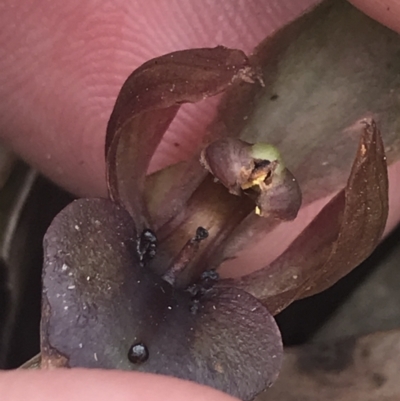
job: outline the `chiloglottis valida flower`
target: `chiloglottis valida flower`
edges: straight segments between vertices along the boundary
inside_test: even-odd
[[[121,89],[108,125],[105,151],[110,199],[78,199],[68,206],[54,219],[44,239],[43,305],[41,335],[42,368],[59,366],[135,370],[169,375],[211,386],[248,401],[274,382],[278,375],[283,354],[281,337],[273,316],[297,299],[314,294],[330,286],[365,259],[375,248],[383,232],[388,212],[388,187],[386,162],[380,134],[373,120],[362,120],[362,135],[347,184],[323,209],[281,256],[264,268],[236,279],[218,278],[218,267],[237,244],[237,233],[243,231],[240,247],[252,239],[246,235],[249,215],[264,223],[266,232],[276,222],[294,219],[300,207],[301,195],[297,182],[274,147],[264,143],[251,144],[234,137],[207,138],[207,143],[192,160],[180,163],[147,177],[149,163],[166,130],[183,103],[196,102],[224,91],[229,87],[244,82],[262,86],[263,79],[241,51],[217,47],[212,49],[194,49],[176,52],[148,61],[131,74]]]

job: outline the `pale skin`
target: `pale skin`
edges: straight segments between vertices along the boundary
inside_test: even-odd
[[[121,84],[132,70],[148,59],[175,50],[193,47],[210,47],[219,44],[249,51],[268,34],[295,17],[318,0],[186,1],[158,0],[101,0],[57,2],[47,2],[35,0],[3,0],[0,10],[0,138],[21,156],[63,187],[81,196],[106,196],[103,152],[106,123]],[[225,395],[192,383],[157,376],[134,373],[95,371],[71,371],[62,370],[51,372],[9,372],[0,374],[0,392],[2,400],[11,401],[25,399],[47,401],[76,400],[99,401],[112,399],[116,401],[135,400],[209,400],[222,401],[232,399]],[[153,168],[165,165],[179,158],[182,153],[189,150],[206,124],[207,115],[212,115],[213,107],[211,103],[201,112],[191,107],[179,115],[154,161]],[[352,3],[380,22],[400,32],[400,3],[396,0],[353,0]],[[393,200],[389,224],[392,228],[400,219],[400,203]],[[392,199],[397,190],[400,169],[398,165],[390,171]],[[175,142],[182,144],[179,148],[174,146]]]

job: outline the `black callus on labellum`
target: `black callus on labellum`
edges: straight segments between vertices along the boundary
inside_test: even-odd
[[[217,269],[221,261],[220,257],[245,219],[252,214],[265,221],[265,231],[271,219],[290,220],[296,217],[301,201],[301,194],[297,183],[275,148],[267,144],[254,144],[227,137],[210,141],[193,160],[177,164],[146,179],[146,171],[156,148],[182,103],[196,102],[219,93],[234,85],[261,85],[262,79],[241,51],[219,47],[212,49],[196,49],[177,52],[149,61],[133,72],[122,88],[108,125],[106,144],[107,177],[111,199],[81,199],[72,203],[55,218],[45,237],[45,258],[43,278],[42,367],[60,366],[135,370],[169,375],[209,385],[248,401],[275,381],[279,372],[283,354],[281,338],[273,315],[294,300],[317,292],[332,284],[372,253],[382,233],[387,214],[387,171],[380,135],[373,121],[365,121],[361,141],[347,186],[330,202],[284,254],[269,266],[240,279],[219,279]]]

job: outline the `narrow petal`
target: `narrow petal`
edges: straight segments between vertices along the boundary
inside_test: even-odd
[[[364,121],[365,127],[365,134],[361,139],[358,155],[355,160],[345,192],[345,206],[337,240],[332,250],[328,261],[318,273],[318,277],[314,277],[306,284],[306,288],[302,296],[309,296],[327,289],[334,283],[347,274],[369,256],[377,245],[384,231],[388,215],[388,177],[385,154],[381,136],[373,120]]]
[[[174,164],[147,176],[145,186],[145,193],[146,203],[152,223],[153,229],[156,231],[183,209],[195,190],[196,186],[200,185],[206,174],[200,165],[197,159],[184,161]]]
[[[276,379],[280,368],[283,353],[280,334],[273,317],[259,301],[245,292],[232,288],[210,289],[200,296],[184,291],[177,291],[146,268],[138,264],[135,254],[135,242],[136,234],[132,228],[130,215],[107,200],[93,199],[75,201],[56,217],[45,237],[45,263],[43,277],[42,362],[44,367],[59,366],[136,370],[174,376],[212,386],[245,400],[250,400]]]
[[[364,121],[365,127],[347,185],[323,209],[319,214],[283,254],[270,265],[245,277],[234,280],[223,280],[220,285],[234,285],[249,292],[262,301],[272,313],[276,314],[296,299],[314,294],[329,287],[368,257],[377,245],[385,227],[388,210],[388,185],[386,161],[381,137],[374,121]]]
[[[165,55],[147,62],[132,73],[123,86],[117,100],[108,124],[106,142],[107,176],[110,194],[113,200],[121,202],[131,215],[140,230],[149,225],[149,217],[143,199],[145,176],[152,156],[161,139],[183,102],[196,102],[224,91],[235,79],[251,81],[257,77],[256,73],[250,68],[246,57],[240,50],[233,50],[221,47],[210,49],[194,49],[181,51]],[[190,174],[187,181],[193,181]]]

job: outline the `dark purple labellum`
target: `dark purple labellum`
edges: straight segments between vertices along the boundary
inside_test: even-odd
[[[245,400],[250,400],[276,378],[280,368],[283,352],[279,330],[274,319],[265,307],[248,293],[232,288],[218,288],[214,285],[217,274],[207,271],[200,282],[197,295],[172,286],[151,270],[150,266],[143,267],[139,262],[137,252],[137,236],[133,222],[126,210],[107,199],[82,199],[74,202],[61,212],[53,222],[45,237],[45,258],[42,327],[42,360],[45,366],[52,367],[57,366],[131,370],[168,375],[209,385]],[[191,314],[192,303],[197,312]]]

